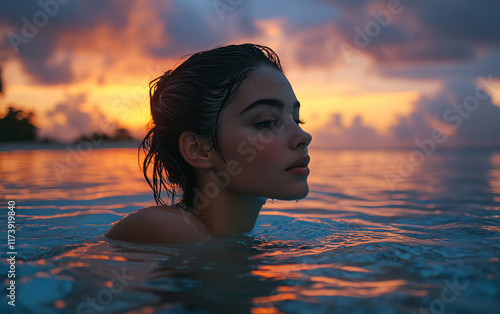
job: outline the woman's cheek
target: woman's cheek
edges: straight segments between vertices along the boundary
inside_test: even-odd
[[[283,154],[282,155],[282,150],[278,143],[269,143],[271,144],[266,144],[262,150],[257,152],[256,163],[263,164],[271,164],[275,162],[275,161],[279,161]]]
[[[243,168],[243,172],[247,172],[245,170],[254,171],[257,169],[264,169],[268,166],[273,169],[274,167],[275,160],[282,160],[284,148],[282,143],[279,140],[279,136],[273,132],[269,132],[250,130],[246,130],[239,132],[237,127],[236,127],[226,133],[228,136],[222,139],[221,143],[222,151],[226,161],[233,160],[237,162]]]

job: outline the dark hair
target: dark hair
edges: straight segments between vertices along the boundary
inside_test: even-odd
[[[149,131],[140,146],[146,155],[143,164],[143,174],[149,185],[153,190],[154,197],[157,204],[166,204],[161,197],[162,189],[169,195],[172,203],[176,205],[184,204],[191,208],[197,185],[197,177],[196,170],[185,161],[179,151],[179,138],[182,133],[187,131],[206,139],[211,139],[212,148],[223,158],[217,143],[220,115],[224,107],[230,102],[252,70],[262,65],[268,65],[283,73],[279,58],[273,50],[264,46],[252,44],[243,44],[239,45],[231,45],[200,52],[194,54],[172,71],[170,70],[150,83],[150,103],[152,119]],[[149,166],[153,167],[151,181],[148,175]],[[177,191],[180,187],[182,194]]]

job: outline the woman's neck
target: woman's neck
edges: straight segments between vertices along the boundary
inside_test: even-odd
[[[262,207],[266,203],[266,198],[262,197],[243,195],[231,192],[224,189],[220,189],[218,195],[210,199],[204,204],[203,208],[197,208],[199,211],[198,217],[206,226],[214,236],[226,236],[239,234],[251,231],[254,227],[257,218]]]

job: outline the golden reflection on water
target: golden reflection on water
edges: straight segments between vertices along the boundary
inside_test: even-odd
[[[123,262],[128,260],[123,256],[118,255],[113,251],[103,251],[102,246],[105,241],[101,241],[94,243],[89,243],[79,247],[62,253],[53,259],[56,260],[63,260],[67,258],[81,259],[90,260],[97,260],[114,261]]]
[[[414,189],[435,193],[439,191],[439,178],[431,172],[425,171],[436,163],[445,162],[444,157],[436,155],[429,157],[420,165],[412,165],[408,161],[411,151],[407,150],[311,150],[311,173],[309,182],[315,186],[314,191],[333,193],[337,193],[370,201],[385,200],[374,192],[391,190],[391,185],[387,178],[393,176],[396,180],[394,187],[398,190],[410,190]]]
[[[400,212],[413,213],[418,212],[408,207],[406,200],[387,199],[387,195],[394,187],[403,198],[408,191],[419,191],[420,200],[430,200],[449,189],[449,183],[443,180],[446,175],[461,170],[451,168],[449,160],[451,155],[437,153],[426,158],[421,165],[413,165],[408,171],[409,150],[333,150],[311,149],[311,174],[308,179],[311,188],[309,196],[298,203],[290,202],[278,202],[278,205],[266,204],[265,209],[278,208],[282,209],[302,207],[335,210],[340,208],[344,211],[364,212],[388,217],[395,216]],[[150,190],[142,176],[136,148],[95,149],[79,153],[73,148],[68,150],[41,150],[0,152],[0,169],[4,177],[0,182],[5,198],[15,198],[19,200],[69,200],[90,201],[101,198],[118,197],[125,195],[150,194]],[[490,163],[489,173],[483,173],[493,193],[500,194],[500,153],[493,153],[486,162]],[[430,209],[436,208],[436,203],[421,204]],[[388,174],[398,179],[392,186]],[[416,195],[407,195],[410,199]],[[353,201],[357,206],[353,207]],[[495,196],[497,202],[499,197]]]
[[[40,220],[58,218],[74,217],[84,215],[108,214],[115,214],[123,216],[127,215],[125,214],[120,214],[115,212],[111,210],[106,210],[92,209],[94,210],[80,211],[76,211],[68,213],[57,214],[53,215],[37,215],[36,217],[24,215],[17,215],[20,217],[26,217],[28,221],[29,220],[35,219],[36,220]]]
[[[294,264],[272,265],[267,265],[261,266],[256,270],[252,271],[252,274],[260,276],[267,278],[271,278],[275,280],[282,280],[298,276],[303,276],[302,271],[307,270],[312,270],[324,268],[334,269],[338,269],[346,271],[355,272],[361,272],[366,273],[371,272],[367,269],[353,266],[349,266],[333,264],[329,263],[330,264]]]
[[[377,281],[373,282],[367,281],[359,281],[361,282],[340,280],[335,278],[320,276],[314,276],[310,278],[314,283],[310,288],[302,290],[300,294],[307,296],[337,296],[360,297],[374,297],[379,296],[399,290],[402,287],[408,283],[404,280],[399,280]]]
[[[123,196],[124,192],[132,194],[142,193],[149,188],[142,177],[138,163],[137,150],[132,148],[116,148],[112,149],[96,149],[77,155],[74,150],[43,150],[0,152],[0,166],[4,178],[1,183],[7,198],[14,198],[20,201],[40,199],[51,200],[61,199],[70,200],[93,200],[97,198]]]

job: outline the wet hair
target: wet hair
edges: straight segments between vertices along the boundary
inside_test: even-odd
[[[283,72],[278,56],[272,49],[264,46],[252,44],[242,44],[225,46],[193,54],[176,68],[167,72],[150,83],[150,105],[152,120],[149,125],[149,131],[140,146],[145,154],[142,168],[144,177],[153,191],[154,197],[157,204],[165,204],[161,196],[161,191],[165,191],[174,205],[185,205],[192,209],[197,183],[197,171],[184,160],[179,150],[179,139],[181,134],[187,131],[201,138],[210,140],[211,147],[224,159],[218,145],[219,118],[223,109],[232,100],[244,81],[254,69],[266,65]],[[151,176],[151,180],[147,172],[151,166]]]

